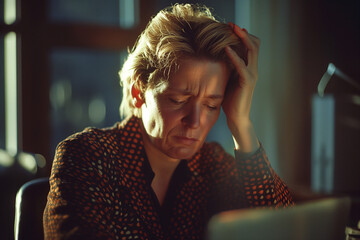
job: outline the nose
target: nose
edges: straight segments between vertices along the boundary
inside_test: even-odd
[[[183,123],[186,127],[194,129],[199,127],[200,125],[200,119],[201,109],[199,105],[200,104],[192,103],[194,104],[189,104],[188,109],[188,110],[182,120]]]

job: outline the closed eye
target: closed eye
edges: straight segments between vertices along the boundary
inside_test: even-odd
[[[205,105],[211,110],[217,110],[218,108],[218,106],[209,105]]]
[[[218,110],[220,108],[222,101],[222,99],[220,98],[212,99],[214,98],[208,98],[204,103],[204,107],[205,105],[208,109],[213,110]]]
[[[189,99],[181,99],[169,98],[170,101],[175,104],[179,104],[178,105],[186,103],[188,100]]]

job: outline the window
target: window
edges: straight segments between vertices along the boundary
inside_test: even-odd
[[[5,87],[4,76],[5,78],[4,71],[4,36],[0,34],[0,74],[1,72],[0,79],[0,149],[5,149]]]
[[[1,74],[0,79],[0,148],[8,151],[12,155],[16,154],[18,145],[17,136],[17,82],[18,84],[17,77],[17,35],[14,30],[15,30],[14,23],[16,23],[16,0],[1,0],[0,2],[2,11],[0,11],[1,24],[3,25],[3,29],[0,33],[0,58],[1,62],[0,71]]]
[[[106,1],[106,5],[103,1],[95,0],[84,0],[80,1],[66,0],[59,1],[55,0],[51,0],[49,7],[50,19],[55,22],[70,23],[80,23],[104,25],[115,26],[119,26],[122,28],[132,28],[138,23],[139,13],[139,4],[137,0],[110,0]]]
[[[21,14],[18,30],[21,35],[19,45],[21,50],[20,57],[21,74],[20,79],[21,93],[19,101],[20,108],[19,139],[22,150],[29,152],[40,153],[44,155],[48,162],[45,175],[49,174],[55,146],[62,139],[75,131],[80,131],[87,125],[99,127],[112,124],[120,119],[118,111],[121,97],[121,91],[117,74],[124,51],[128,46],[132,46],[137,37],[145,26],[153,13],[154,1],[111,0],[105,3],[98,0],[74,1],[37,0],[37,5],[30,1],[20,0]],[[65,111],[74,111],[77,106],[84,114],[75,115],[79,120],[70,121],[66,116]],[[114,91],[110,95],[101,91]],[[69,88],[72,94],[69,96]],[[110,101],[111,95],[114,99]]]
[[[52,50],[50,59],[51,63],[51,81],[50,92],[51,114],[51,128],[53,133],[51,138],[52,150],[55,150],[56,145],[62,140],[75,132],[80,131],[89,126],[98,127],[108,127],[120,120],[119,107],[122,97],[122,92],[119,83],[119,78],[117,73],[127,54],[126,50],[121,52],[111,51],[87,50],[75,49],[57,49]]]

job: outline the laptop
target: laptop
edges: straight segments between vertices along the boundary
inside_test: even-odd
[[[209,223],[208,228],[208,239],[211,240],[345,240],[345,228],[348,222],[349,217],[351,200],[347,197],[340,198],[329,198],[313,201],[287,208],[275,210],[271,209],[245,209],[229,211],[220,213],[214,216]]]

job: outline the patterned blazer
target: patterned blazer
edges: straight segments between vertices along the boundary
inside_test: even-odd
[[[104,129],[89,128],[66,139],[58,145],[52,168],[50,180],[50,190],[43,218],[45,239],[203,239],[206,233],[206,227],[209,220],[213,215],[222,211],[250,207],[276,207],[292,205],[293,201],[288,189],[271,167],[262,146],[252,156],[244,157],[235,152],[235,158],[224,151],[218,143],[206,143],[190,160],[182,160],[173,174],[164,202],[161,207],[151,186],[154,175],[146,156],[140,130],[140,119],[132,117],[110,128]]]

